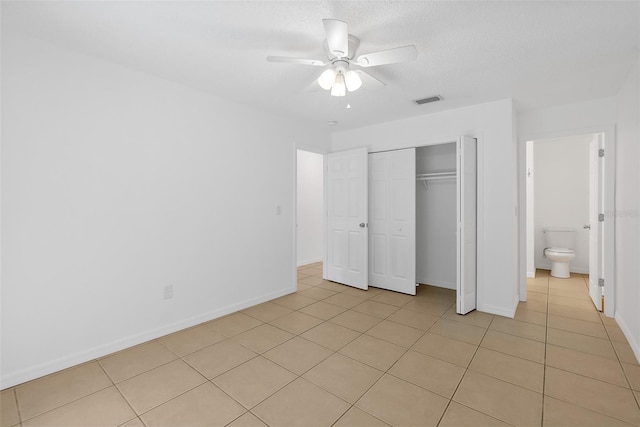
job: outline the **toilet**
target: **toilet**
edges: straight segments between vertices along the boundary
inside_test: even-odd
[[[570,278],[570,263],[575,257],[575,229],[565,228],[543,228],[545,243],[544,256],[550,260],[552,264],[551,271],[551,276],[559,278]]]

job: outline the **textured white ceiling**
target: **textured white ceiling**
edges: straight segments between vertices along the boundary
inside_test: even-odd
[[[20,31],[72,49],[154,74],[228,99],[287,115],[322,122],[337,120],[342,129],[506,98],[514,97],[518,109],[531,109],[614,95],[639,54],[640,2],[589,1],[488,1],[466,2],[444,1],[294,1],[172,1],[2,2],[2,32]],[[348,97],[352,108],[347,110],[345,99],[332,97],[325,91],[307,89],[323,69],[287,64],[265,62],[267,54],[324,59],[322,18],[337,18],[348,22],[350,32],[361,39],[360,54],[414,43],[418,48],[418,61],[368,69],[371,73],[388,84],[380,90],[361,89]],[[437,94],[444,96],[444,102],[417,106],[411,100]]]

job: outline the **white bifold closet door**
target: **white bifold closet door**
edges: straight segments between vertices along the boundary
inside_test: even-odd
[[[416,151],[413,148],[369,154],[369,285],[412,295],[416,293]]]
[[[368,289],[368,154],[365,148],[327,154],[326,186],[327,232],[327,263],[325,273],[326,279],[363,289]]]
[[[466,314],[476,308],[477,267],[476,244],[477,227],[476,223],[477,209],[476,205],[477,195],[477,144],[475,139],[463,136],[457,141],[457,207],[458,237],[457,252],[457,314]]]

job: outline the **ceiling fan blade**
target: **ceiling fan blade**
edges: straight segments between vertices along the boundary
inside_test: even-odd
[[[325,61],[314,59],[305,59],[288,57],[274,56],[267,56],[267,61],[269,62],[290,63],[303,65],[318,66],[322,66],[327,65]]]
[[[386,84],[380,80],[368,73],[362,70],[354,70],[360,77],[362,81],[362,87],[366,89],[378,89],[386,86]]]
[[[323,19],[323,23],[325,31],[328,46],[331,53],[337,57],[348,57],[348,27],[347,23],[339,20],[331,19]]]
[[[417,56],[417,51],[415,45],[411,45],[402,47],[365,54],[358,57],[356,61],[357,64],[362,67],[370,67],[396,63],[416,60]]]

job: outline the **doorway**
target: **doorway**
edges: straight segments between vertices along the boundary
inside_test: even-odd
[[[559,279],[558,273],[551,273],[552,280],[559,283],[566,279],[566,284],[583,281],[588,288],[593,305],[600,311],[604,311],[604,294],[602,285],[605,271],[604,253],[605,231],[602,225],[605,203],[604,133],[589,133],[552,138],[543,138],[526,141],[525,151],[526,233],[526,280],[535,285],[537,275],[548,275],[554,265],[547,255],[547,247],[556,244],[550,237],[560,235],[572,251],[569,267],[571,278]]]
[[[324,245],[324,155],[306,150],[296,149],[296,267],[300,267],[315,264],[321,263],[323,259]]]

